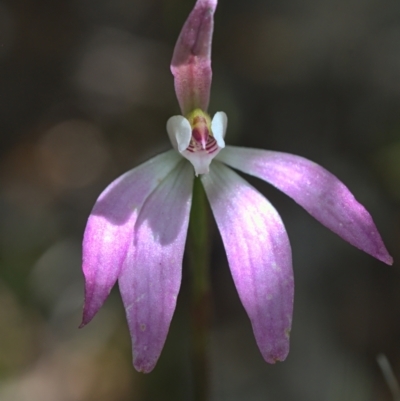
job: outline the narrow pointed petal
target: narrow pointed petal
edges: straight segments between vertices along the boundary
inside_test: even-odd
[[[193,184],[193,170],[188,162],[181,159],[181,163],[168,176],[147,199],[142,207],[134,228],[135,232],[134,240],[130,245],[119,280],[119,286],[125,308],[132,341],[134,367],[139,371],[147,373],[154,368],[163,347],[174,311],[181,281],[182,262],[187,232]]]
[[[83,243],[83,272],[85,279],[85,301],[81,327],[89,322],[99,310],[110,292],[117,279],[124,261],[128,247],[133,241],[134,226],[140,209],[148,196],[182,159],[175,151],[171,150],[155,157],[121,176],[113,182],[105,189],[96,202],[87,223]]]
[[[366,210],[354,197],[347,187],[332,174],[320,166],[311,161],[299,156],[278,152],[234,147],[230,146],[221,151],[217,159],[241,171],[265,180],[292,198],[315,218],[324,225],[354,246],[362,250],[387,264],[391,265],[394,261],[386,249],[371,216]]]
[[[176,44],[171,64],[171,71],[175,79],[175,90],[182,113],[184,115],[197,108],[204,110],[208,108],[210,89],[212,76],[211,63],[211,51],[213,27],[213,17],[217,4],[217,0],[197,0],[194,8],[185,23]]]
[[[232,275],[242,303],[251,321],[256,341],[265,360],[270,363],[285,360],[289,350],[289,335],[292,317],[294,289],[291,254],[291,250],[286,231],[279,215],[270,203],[257,191],[234,172],[222,164],[214,161],[210,169],[210,173],[201,178],[223,241]]]

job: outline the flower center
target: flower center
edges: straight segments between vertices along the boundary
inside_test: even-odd
[[[205,117],[201,116],[197,116],[193,118],[192,133],[192,138],[191,142],[193,142],[193,145],[201,145],[201,148],[205,150],[207,143],[210,138],[210,133],[207,125],[207,121]]]
[[[224,138],[227,125],[227,118],[225,112],[217,112],[211,120],[208,114],[199,109],[195,109],[186,116],[172,116],[167,122],[167,131],[173,146],[180,154],[191,162],[194,167],[196,175],[209,173],[209,164],[225,146]]]
[[[186,150],[192,153],[203,150],[210,154],[215,152],[219,148],[211,130],[211,120],[209,115],[200,109],[194,109],[188,116],[188,120],[192,128],[192,134],[191,139],[189,145]]]

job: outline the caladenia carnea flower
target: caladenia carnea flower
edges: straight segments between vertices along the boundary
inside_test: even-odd
[[[132,341],[134,366],[138,371],[149,372],[154,368],[163,347],[174,311],[181,281],[182,262],[187,234],[194,176],[199,174],[223,241],[232,275],[241,301],[250,319],[258,346],[265,360],[270,363],[285,360],[289,349],[289,334],[291,327],[294,289],[290,243],[285,228],[277,211],[261,194],[229,167],[262,179],[284,192],[324,225],[353,245],[389,265],[392,261],[370,215],[338,179],[320,166],[299,156],[278,152],[227,146],[224,141],[227,124],[226,114],[218,111],[211,120],[207,112],[211,81],[211,44],[213,28],[213,16],[218,0],[197,0],[194,8],[183,27],[174,51],[171,68],[175,81],[175,88],[182,115],[169,118],[167,128],[174,149],[157,156],[121,176],[108,186],[98,199],[88,220],[83,243],[83,270],[86,282],[84,311],[82,325],[87,324],[100,309],[117,280],[125,308]]]

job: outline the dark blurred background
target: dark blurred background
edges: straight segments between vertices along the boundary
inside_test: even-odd
[[[170,146],[165,129],[167,119],[178,112],[169,65],[176,38],[195,0],[0,0],[0,401],[116,401],[191,400],[188,315],[189,277],[185,263],[182,289],[166,345],[156,368],[150,375],[139,374],[132,368],[130,340],[118,289],[114,291],[105,306],[90,325],[78,331],[83,299],[83,280],[80,269],[81,242],[86,220],[99,193],[117,176]],[[229,119],[227,143],[295,153],[312,159],[337,175],[370,211],[395,261],[400,259],[400,6],[399,0],[221,0],[217,10],[213,50],[213,82],[210,112],[225,111]],[[248,179],[277,206],[292,241],[296,289],[291,351],[286,362],[269,367],[261,358],[231,278],[219,234],[213,226],[212,274],[214,310],[210,354],[213,401],[344,401],[391,400],[390,391],[376,363],[377,353],[384,353],[400,378],[400,274],[396,264],[390,268],[357,250],[321,226],[291,200],[261,181]]]

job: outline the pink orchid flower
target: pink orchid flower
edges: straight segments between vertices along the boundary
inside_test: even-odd
[[[212,73],[211,68],[211,48],[214,13],[218,0],[197,0],[194,8],[183,27],[174,51],[171,68],[175,81],[175,88],[182,115],[170,117],[166,127],[174,149],[157,156],[121,176],[109,185],[98,199],[88,220],[83,243],[83,269],[86,285],[82,326],[88,323],[100,309],[117,280],[125,308],[132,341],[134,366],[138,371],[148,372],[153,369],[163,348],[175,307],[181,281],[182,262],[187,234],[194,176],[200,176],[223,241],[232,275],[242,303],[250,319],[258,346],[264,359],[270,363],[285,360],[289,350],[289,335],[291,327],[294,289],[290,243],[285,228],[277,211],[261,194],[229,167],[265,180],[292,198],[315,218],[349,243],[388,264],[393,262],[388,253],[370,215],[338,179],[320,166],[299,156],[272,151],[226,146],[224,140],[228,119],[221,110],[211,119],[207,113]]]

